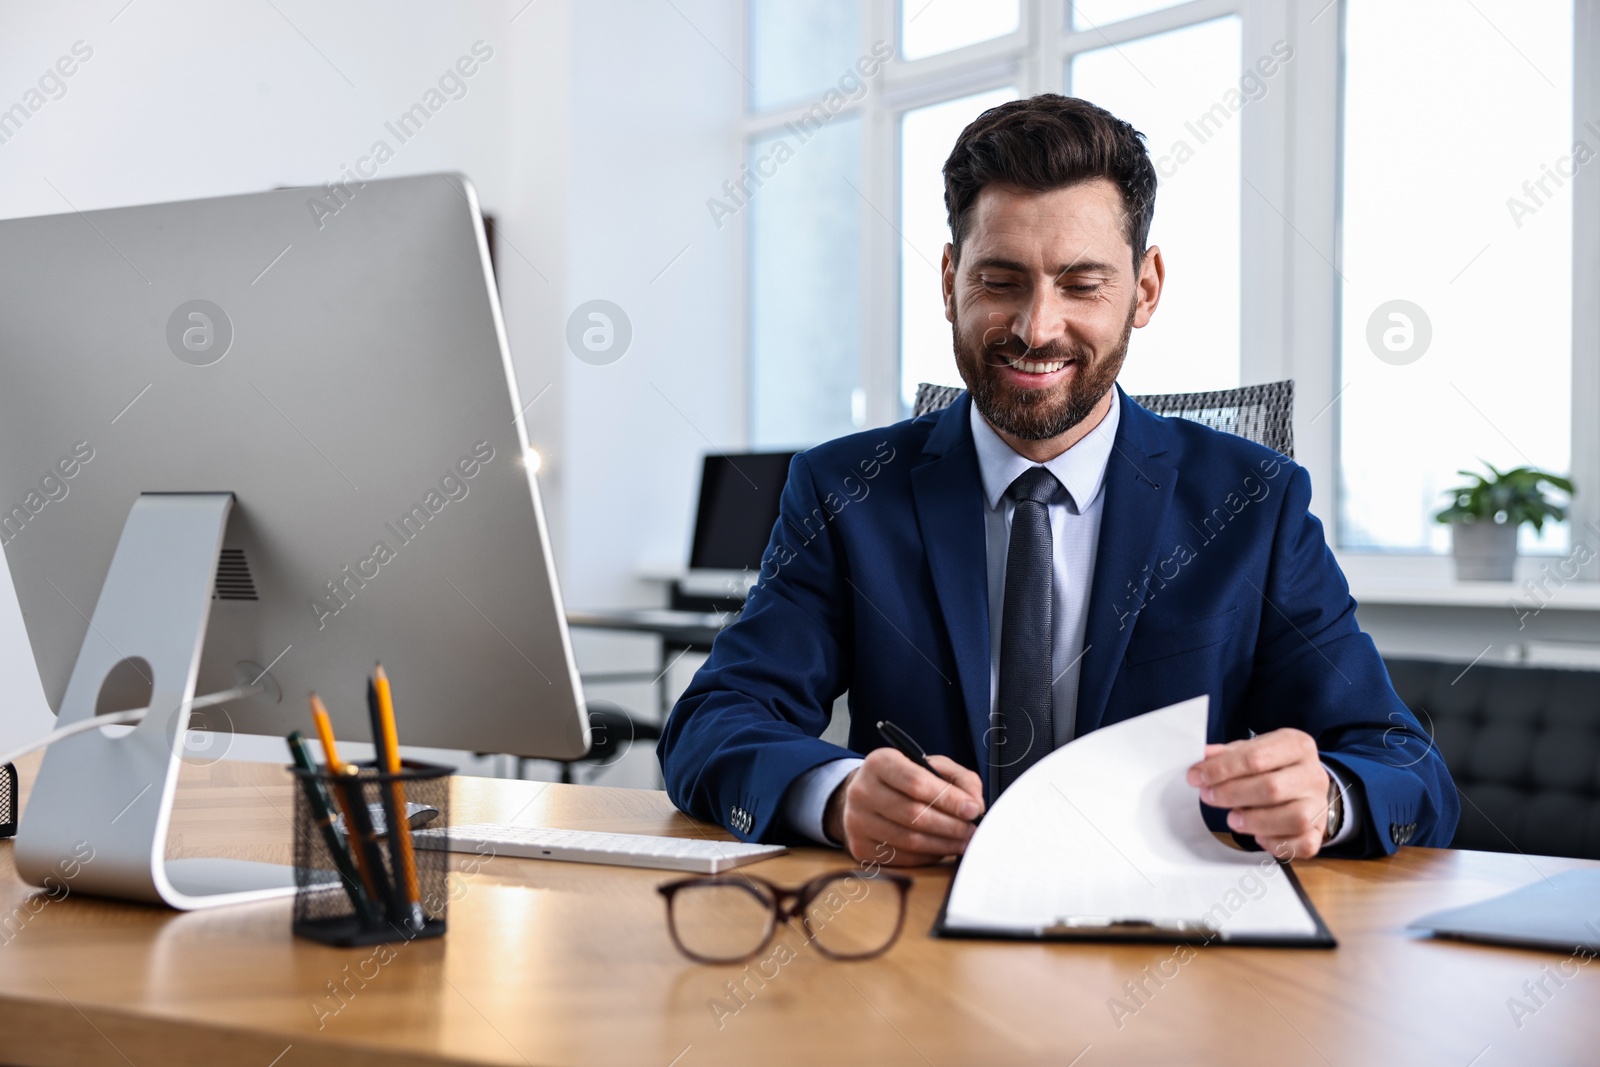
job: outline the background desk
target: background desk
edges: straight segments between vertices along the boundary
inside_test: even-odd
[[[644,609],[592,612],[568,611],[566,617],[570,627],[613,631],[660,638],[656,671],[585,672],[582,676],[586,685],[625,682],[649,682],[656,691],[660,726],[666,721],[674,696],[668,674],[672,666],[687,652],[709,653],[717,635],[736,618],[743,605],[708,598],[688,608]],[[683,599],[674,589],[675,602]]]
[[[6,842],[0,851],[0,1063],[64,1065],[238,1064],[253,1067],[439,1063],[668,1065],[805,1063],[809,1064],[1148,1063],[1469,1065],[1595,1063],[1600,962],[1584,967],[1517,1028],[1506,1003],[1564,956],[1417,939],[1402,927],[1424,911],[1484,898],[1550,873],[1594,863],[1517,855],[1408,849],[1386,861],[1314,861],[1297,865],[1303,883],[1342,944],[1335,952],[1203,948],[1160,987],[1144,976],[1174,953],[1166,946],[1060,946],[937,941],[926,934],[951,876],[946,868],[917,873],[906,933],[885,958],[861,964],[833,964],[807,950],[766,972],[690,964],[669,943],[656,885],[672,876],[665,872],[458,855],[448,937],[396,947],[388,963],[372,949],[336,950],[290,939],[288,901],[185,915],[74,896],[31,910]],[[269,765],[226,763],[184,770],[168,852],[289,861],[291,801],[288,775]],[[675,812],[661,793],[467,778],[457,781],[456,817],[635,832],[726,837]],[[807,849],[758,866],[766,878],[792,884],[844,862],[840,854]],[[1118,1028],[1107,1002],[1141,980],[1152,993]],[[38,763],[23,767],[26,788]]]

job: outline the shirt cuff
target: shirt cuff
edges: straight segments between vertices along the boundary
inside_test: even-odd
[[[1324,761],[1323,766],[1338,789],[1342,797],[1343,816],[1341,824],[1334,836],[1324,842],[1322,847],[1329,848],[1341,844],[1355,836],[1365,819],[1360,792],[1352,788],[1349,780],[1345,774]]]
[[[826,834],[824,820],[827,804],[834,791],[865,760],[858,758],[840,758],[819,765],[807,771],[794,780],[786,792],[781,807],[783,818],[791,829],[820,844],[837,847],[840,843],[831,840]]]

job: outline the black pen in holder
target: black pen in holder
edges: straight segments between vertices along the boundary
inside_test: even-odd
[[[357,946],[442,936],[447,928],[449,853],[442,847],[414,848],[415,888],[424,921],[420,930],[394,917],[409,910],[409,879],[395,867],[385,810],[391,804],[391,785],[402,783],[409,813],[399,832],[427,829],[432,836],[448,834],[451,767],[407,760],[399,773],[389,775],[363,763],[355,774],[339,775],[320,765],[310,772],[291,766],[296,777],[315,777],[336,802],[338,838],[361,872],[363,883],[375,886],[378,894],[365,921],[351,901],[305,788],[295,790],[295,857],[296,887],[292,927],[294,935],[337,946]]]

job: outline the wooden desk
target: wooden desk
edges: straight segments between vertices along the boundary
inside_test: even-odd
[[[401,946],[385,957],[373,949],[336,950],[290,939],[288,901],[187,915],[75,896],[40,904],[17,879],[8,842],[0,847],[0,1063],[64,1065],[234,1064],[279,1067],[319,1064],[619,1064],[678,1067],[712,1064],[1194,1064],[1438,1064],[1453,1067],[1596,1062],[1600,1012],[1600,963],[1586,966],[1517,1026],[1506,1004],[1565,956],[1424,940],[1402,931],[1407,921],[1431,909],[1477,900],[1585,862],[1513,855],[1410,849],[1384,861],[1314,861],[1298,865],[1305,886],[1342,944],[1334,951],[1205,948],[1186,962],[1167,961],[1164,985],[1145,977],[1174,955],[1171,947],[1013,944],[939,941],[926,934],[950,878],[945,868],[918,873],[906,933],[886,957],[868,963],[834,964],[803,948],[790,963],[758,970],[692,965],[671,947],[655,886],[671,876],[663,872],[497,858],[479,866],[459,855],[447,938]],[[222,854],[289,862],[290,785],[284,772],[266,765],[226,764],[184,771],[169,850],[175,855]],[[675,813],[662,793],[463,778],[457,781],[457,819],[520,819],[553,826],[683,835],[722,834]],[[760,865],[761,875],[792,884],[845,861],[835,852],[804,850]],[[1114,1022],[1111,997],[1139,1010]],[[1143,981],[1149,994],[1134,1002],[1124,983]]]

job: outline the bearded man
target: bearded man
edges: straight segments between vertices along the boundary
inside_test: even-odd
[[[964,394],[942,411],[823,444],[794,458],[759,582],[672,712],[657,750],[670,796],[683,812],[724,825],[743,840],[840,845],[856,858],[923,864],[963,852],[978,814],[1031,764],[1078,735],[1201,694],[1209,696],[1208,747],[1189,772],[1211,825],[1286,858],[1387,855],[1403,844],[1448,846],[1459,815],[1457,792],[1430,739],[1395,693],[1310,505],[1309,475],[1290,459],[1242,438],[1141,409],[1116,384],[1133,332],[1156,313],[1165,277],[1160,248],[1147,246],[1158,182],[1140,135],[1131,126],[1088,102],[1049,93],[988,110],[963,131],[943,169],[952,242],[943,249],[942,291]],[[930,752],[931,773],[878,737],[876,722],[892,720]],[[821,741],[837,697],[849,693],[849,747]]]

